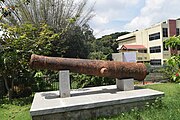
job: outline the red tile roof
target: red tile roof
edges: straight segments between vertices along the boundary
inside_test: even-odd
[[[124,45],[121,47],[121,51],[122,49],[125,50],[136,50],[147,49],[145,46],[141,45]]]

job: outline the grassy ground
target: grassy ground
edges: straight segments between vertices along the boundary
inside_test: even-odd
[[[23,106],[11,105],[6,105],[8,104],[1,106],[0,111],[0,117],[1,115],[0,119],[3,120],[28,120],[32,119],[30,117],[29,111],[30,107],[30,105],[26,105],[22,107]]]
[[[31,97],[28,98],[18,99],[11,101],[4,100],[0,102],[0,120],[31,120],[30,114],[29,112],[32,101],[33,98]]]
[[[161,91],[165,92],[165,96],[162,101],[162,104],[158,99],[155,104],[151,106],[147,105],[143,110],[132,109],[131,112],[119,114],[120,115],[108,118],[99,118],[99,120],[180,120],[180,84],[173,84],[168,83],[164,84],[160,84],[150,85],[144,86],[144,88],[150,88]],[[31,104],[32,98],[27,98],[29,99],[20,99],[8,102],[6,101],[1,102],[0,105],[0,120],[30,120],[31,118],[29,112],[29,111]]]
[[[124,113],[120,114],[120,115],[109,118],[101,118],[98,120],[180,120],[180,84],[173,84],[168,83],[164,84],[157,84],[144,86],[144,88],[149,88],[157,90],[162,91],[165,93],[165,97],[163,99],[161,103],[158,99],[155,104],[151,106],[147,105],[143,110],[138,110],[134,109],[130,111],[132,112]]]

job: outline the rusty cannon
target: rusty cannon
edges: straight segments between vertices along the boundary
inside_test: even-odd
[[[63,70],[68,70],[72,72],[90,75],[93,75],[103,77],[117,78],[120,79],[133,78],[136,80],[142,81],[146,77],[147,71],[146,66],[142,63],[132,63],[113,61],[94,60],[82,59],[65,58],[55,57],[40,56],[38,55],[32,54],[31,57],[30,64],[31,68],[40,69],[45,69],[58,71]]]

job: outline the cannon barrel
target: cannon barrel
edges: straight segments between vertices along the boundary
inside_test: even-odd
[[[65,58],[55,57],[40,56],[38,55],[32,54],[31,57],[30,64],[31,68],[40,69],[45,69],[58,71],[63,70],[69,70],[72,72],[90,75],[93,75],[103,77],[117,78],[120,79],[133,78],[136,80],[142,81],[146,77],[147,71],[146,66],[142,63],[132,63],[113,61],[94,60],[82,59]]]

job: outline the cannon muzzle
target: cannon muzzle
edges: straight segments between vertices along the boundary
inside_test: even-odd
[[[93,75],[103,77],[117,78],[120,79],[133,78],[136,80],[142,81],[146,77],[147,71],[146,66],[142,63],[132,63],[113,61],[94,60],[82,59],[65,58],[55,57],[51,57],[41,56],[33,54],[31,57],[30,64],[31,68],[40,69],[45,69],[58,71],[63,70],[69,70],[72,72],[90,75]]]

